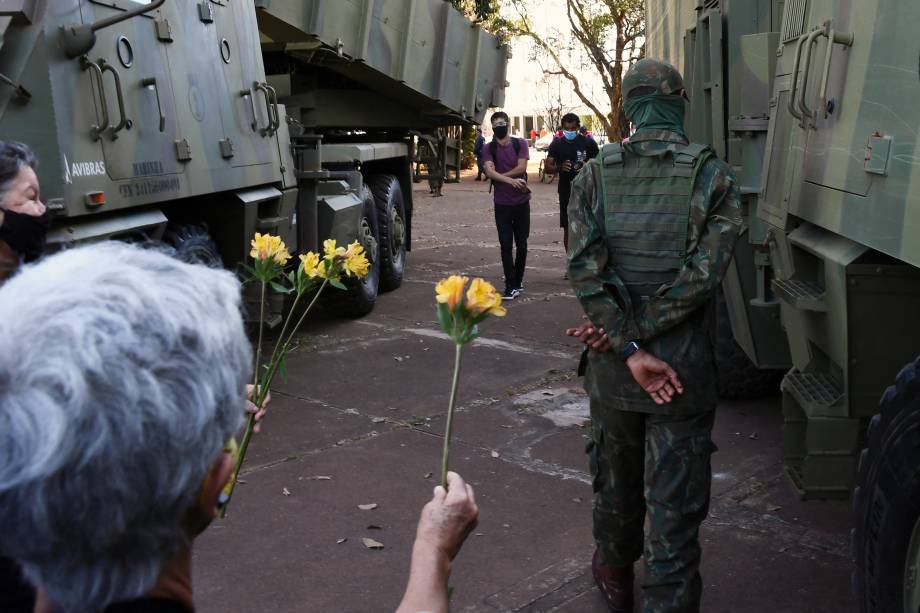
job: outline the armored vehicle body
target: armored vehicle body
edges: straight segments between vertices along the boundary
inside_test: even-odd
[[[256,231],[280,234],[294,252],[317,248],[324,238],[362,241],[374,264],[368,279],[337,297],[336,312],[358,315],[371,309],[378,291],[399,286],[411,237],[413,136],[481,121],[487,107],[503,103],[507,50],[443,0],[385,0],[353,2],[326,0],[9,0],[0,5],[0,136],[29,144],[39,156],[42,191],[54,215],[51,242],[62,244],[106,238],[165,239],[184,256],[234,267],[247,257],[249,240]]]
[[[856,516],[853,550],[857,565],[854,583],[863,611],[919,611],[920,607],[920,378],[915,357],[920,351],[920,201],[917,164],[920,85],[916,33],[920,27],[920,4],[889,0],[648,0],[648,54],[669,60],[684,71],[691,103],[690,139],[711,144],[736,169],[746,207],[746,235],[724,286],[725,302],[735,340],[753,365],[785,369],[781,382],[786,471],[803,497],[854,497]]]

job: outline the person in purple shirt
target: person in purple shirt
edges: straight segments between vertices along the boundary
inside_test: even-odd
[[[530,224],[530,190],[527,184],[527,166],[529,155],[527,140],[509,136],[509,118],[506,113],[499,111],[490,116],[494,137],[483,149],[483,158],[485,171],[494,188],[494,211],[500,246],[505,282],[503,300],[512,300],[522,292]]]

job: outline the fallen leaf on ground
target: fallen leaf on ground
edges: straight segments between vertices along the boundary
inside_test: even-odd
[[[490,455],[494,458],[499,458],[500,456],[499,452],[496,451],[492,451]]]
[[[766,508],[768,512],[774,512],[779,510],[783,508],[782,507],[778,505],[772,504],[768,504]]]
[[[384,545],[376,540],[369,538],[362,538],[362,542],[366,548],[373,549],[383,549]]]
[[[352,408],[349,408],[344,411],[345,414],[354,415],[358,415],[359,413],[356,409]]]
[[[287,489],[289,488],[284,487],[282,490],[282,494],[285,496],[290,496],[291,494],[291,492]]]
[[[312,480],[319,480],[323,481],[332,480],[332,476],[322,475],[319,475],[311,477]]]
[[[386,421],[386,418],[382,417],[375,417],[373,418],[372,419],[372,423],[382,423]]]
[[[383,528],[381,526],[373,524],[369,525],[367,527],[368,530],[383,530]]]
[[[402,362],[403,360],[403,358],[399,356],[394,356],[394,360],[398,362]]]
[[[345,538],[341,538],[336,541],[337,544],[341,544],[347,541],[349,539]]]
[[[366,511],[375,509],[378,507],[377,503],[369,503],[367,504],[361,504],[357,505],[360,510],[362,510]]]
[[[431,478],[433,473],[431,472],[427,472],[424,476],[425,479]]]

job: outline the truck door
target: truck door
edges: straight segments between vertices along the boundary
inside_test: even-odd
[[[205,43],[220,51],[220,61],[215,62],[213,68],[223,79],[226,99],[219,103],[224,116],[223,120],[229,137],[234,139],[234,154],[231,159],[234,166],[247,166],[271,163],[273,156],[273,136],[277,130],[277,98],[265,82],[258,28],[252,9],[226,0],[211,1],[208,18],[213,19],[212,40]]]
[[[114,180],[154,177],[182,173],[181,151],[177,152],[177,142],[181,139],[174,95],[164,41],[159,40],[154,22],[160,10],[96,31],[97,41],[83,62],[87,79],[101,78],[103,86],[94,88],[97,115],[92,136],[102,142],[107,174]],[[80,5],[83,23],[90,23],[135,8],[137,4],[149,4],[149,0],[90,0]],[[150,189],[179,191],[178,181],[143,181],[136,184],[142,192]],[[138,197],[153,194],[137,193]]]

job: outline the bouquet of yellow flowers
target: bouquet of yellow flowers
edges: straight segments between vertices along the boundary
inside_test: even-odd
[[[440,281],[436,287],[437,315],[442,328],[455,344],[455,363],[449,403],[442,458],[442,486],[447,487],[447,477],[454,410],[461,366],[462,348],[479,336],[479,324],[492,315],[500,317],[506,315],[506,309],[501,306],[501,297],[494,286],[480,278],[474,279],[467,289],[468,278],[454,275]]]
[[[337,246],[335,239],[323,242],[323,253],[309,252],[299,256],[300,263],[295,270],[285,272],[285,268],[292,256],[279,236],[256,233],[252,242],[250,256],[255,261],[251,267],[245,267],[252,281],[259,283],[261,292],[258,337],[254,361],[253,402],[256,407],[262,407],[275,375],[285,370],[285,357],[295,336],[325,288],[330,285],[341,290],[347,289],[340,279],[344,277],[362,278],[368,274],[370,264],[361,245],[355,241],[346,248]],[[263,325],[268,287],[282,294],[293,294],[294,298],[270,357],[266,363],[262,364]],[[255,425],[254,415],[250,415],[240,445],[230,444],[229,449],[235,449],[236,461],[233,475],[224,493],[221,515],[223,517],[239,475]],[[306,309],[292,325],[297,307],[303,298],[313,294]]]

